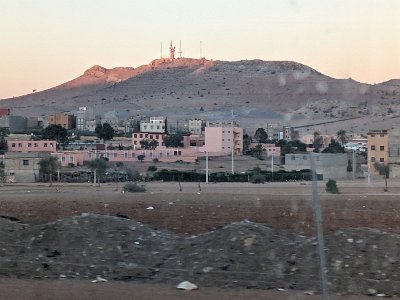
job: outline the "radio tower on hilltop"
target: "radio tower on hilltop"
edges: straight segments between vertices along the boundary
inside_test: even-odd
[[[169,49],[170,51],[169,58],[172,62],[175,58],[174,56],[175,54],[175,48],[172,43],[172,41],[171,41]]]
[[[181,43],[181,39],[179,42],[179,49],[178,54],[179,52],[179,58],[182,58],[182,54]]]

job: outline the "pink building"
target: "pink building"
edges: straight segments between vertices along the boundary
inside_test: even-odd
[[[226,154],[231,154],[233,149],[235,155],[241,155],[243,150],[243,132],[242,128],[238,127],[205,127],[205,145],[202,150],[212,153],[221,153],[221,155]]]
[[[162,146],[163,144],[164,137],[167,135],[163,133],[153,133],[139,132],[137,133],[133,133],[132,136],[132,143],[134,147],[134,149],[139,149],[141,148],[140,141],[145,140],[155,140],[157,141],[159,146]]]
[[[272,157],[270,156],[279,157],[281,152],[281,151],[280,147],[275,145],[276,144],[267,144],[263,143],[265,144],[261,144],[265,150],[264,155],[266,157]],[[250,143],[250,148],[253,148],[259,144],[257,143],[252,143],[251,145]]]
[[[42,140],[37,141],[31,140],[8,140],[7,143],[9,152],[21,152],[25,153],[32,152],[56,152],[56,141]]]
[[[144,155],[144,161],[151,161],[154,159],[165,162],[174,162],[178,160],[186,162],[194,162],[197,158],[197,150],[188,148],[168,148],[161,146],[154,150],[87,150],[67,151],[52,153],[52,156],[57,157],[62,166],[68,166],[69,164],[82,165],[85,161],[89,161],[98,158],[106,158],[111,162],[139,162],[138,155]]]

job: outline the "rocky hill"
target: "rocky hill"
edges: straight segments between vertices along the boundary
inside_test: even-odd
[[[392,80],[376,85],[363,84],[350,79],[333,79],[303,64],[287,61],[266,61],[256,60],[234,61],[212,61],[204,59],[196,59],[180,58],[173,61],[158,59],[137,68],[116,68],[109,70],[99,66],[95,66],[84,72],[82,76],[66,83],[48,90],[1,101],[1,105],[11,107],[14,114],[29,115],[46,115],[53,112],[62,111],[73,113],[80,106],[92,106],[99,113],[111,110],[119,110],[121,115],[166,115],[171,119],[186,119],[194,116],[209,119],[231,119],[233,115],[243,126],[254,127],[267,122],[279,122],[297,125],[352,118],[351,122],[340,123],[341,128],[350,129],[381,126],[392,126],[400,114],[400,80]]]

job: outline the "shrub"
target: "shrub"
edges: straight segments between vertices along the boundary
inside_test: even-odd
[[[145,192],[146,190],[145,186],[144,185],[140,186],[135,183],[129,183],[125,184],[124,188],[123,188],[125,192],[132,192],[130,193],[139,192]]]
[[[116,162],[116,166],[119,167],[120,167],[124,166],[123,162]]]
[[[157,167],[153,165],[148,167],[148,171],[149,171],[153,172],[157,170]]]
[[[158,163],[159,161],[159,159],[158,158],[154,158],[153,161],[153,163]]]
[[[261,174],[256,174],[252,176],[250,180],[252,181],[250,182],[256,184],[265,183],[265,176]]]
[[[335,180],[329,179],[326,184],[326,192],[328,192],[334,194],[338,194],[339,192],[337,185]]]

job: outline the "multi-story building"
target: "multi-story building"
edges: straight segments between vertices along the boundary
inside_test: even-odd
[[[99,118],[95,116],[93,109],[94,108],[83,107],[79,107],[78,111],[76,113],[76,129],[79,131],[88,131],[88,128],[92,128],[93,126],[91,125],[95,124],[94,127],[100,122]],[[90,122],[88,121],[92,121],[90,125],[88,127],[86,122]]]
[[[203,133],[204,125],[204,121],[201,119],[193,118],[188,121],[188,129],[191,134],[194,134],[199,135]]]
[[[162,117],[150,117],[150,119],[148,122],[144,121],[140,123],[140,130],[141,132],[154,133],[165,133],[166,131],[167,120],[166,118],[161,116]]]
[[[239,127],[233,127],[229,126],[223,127],[216,127],[210,126],[205,128],[205,142],[204,151],[224,154],[229,154],[233,152],[236,155],[241,155],[243,151],[243,129]]]
[[[388,130],[372,130],[367,133],[368,140],[367,144],[368,152],[368,170],[370,174],[375,174],[380,173],[376,169],[376,163],[380,163],[385,165],[389,163],[389,134]]]
[[[164,139],[166,135],[165,133],[159,133],[147,132],[149,133],[144,132],[140,132],[138,133],[132,133],[132,144],[135,150],[136,149],[140,149],[141,147],[140,141],[145,140],[155,140],[157,141],[159,146],[162,146],[163,144]]]
[[[48,117],[48,125],[59,125],[66,129],[71,129],[75,128],[76,124],[76,119],[74,115],[70,115],[65,113],[54,113]]]

